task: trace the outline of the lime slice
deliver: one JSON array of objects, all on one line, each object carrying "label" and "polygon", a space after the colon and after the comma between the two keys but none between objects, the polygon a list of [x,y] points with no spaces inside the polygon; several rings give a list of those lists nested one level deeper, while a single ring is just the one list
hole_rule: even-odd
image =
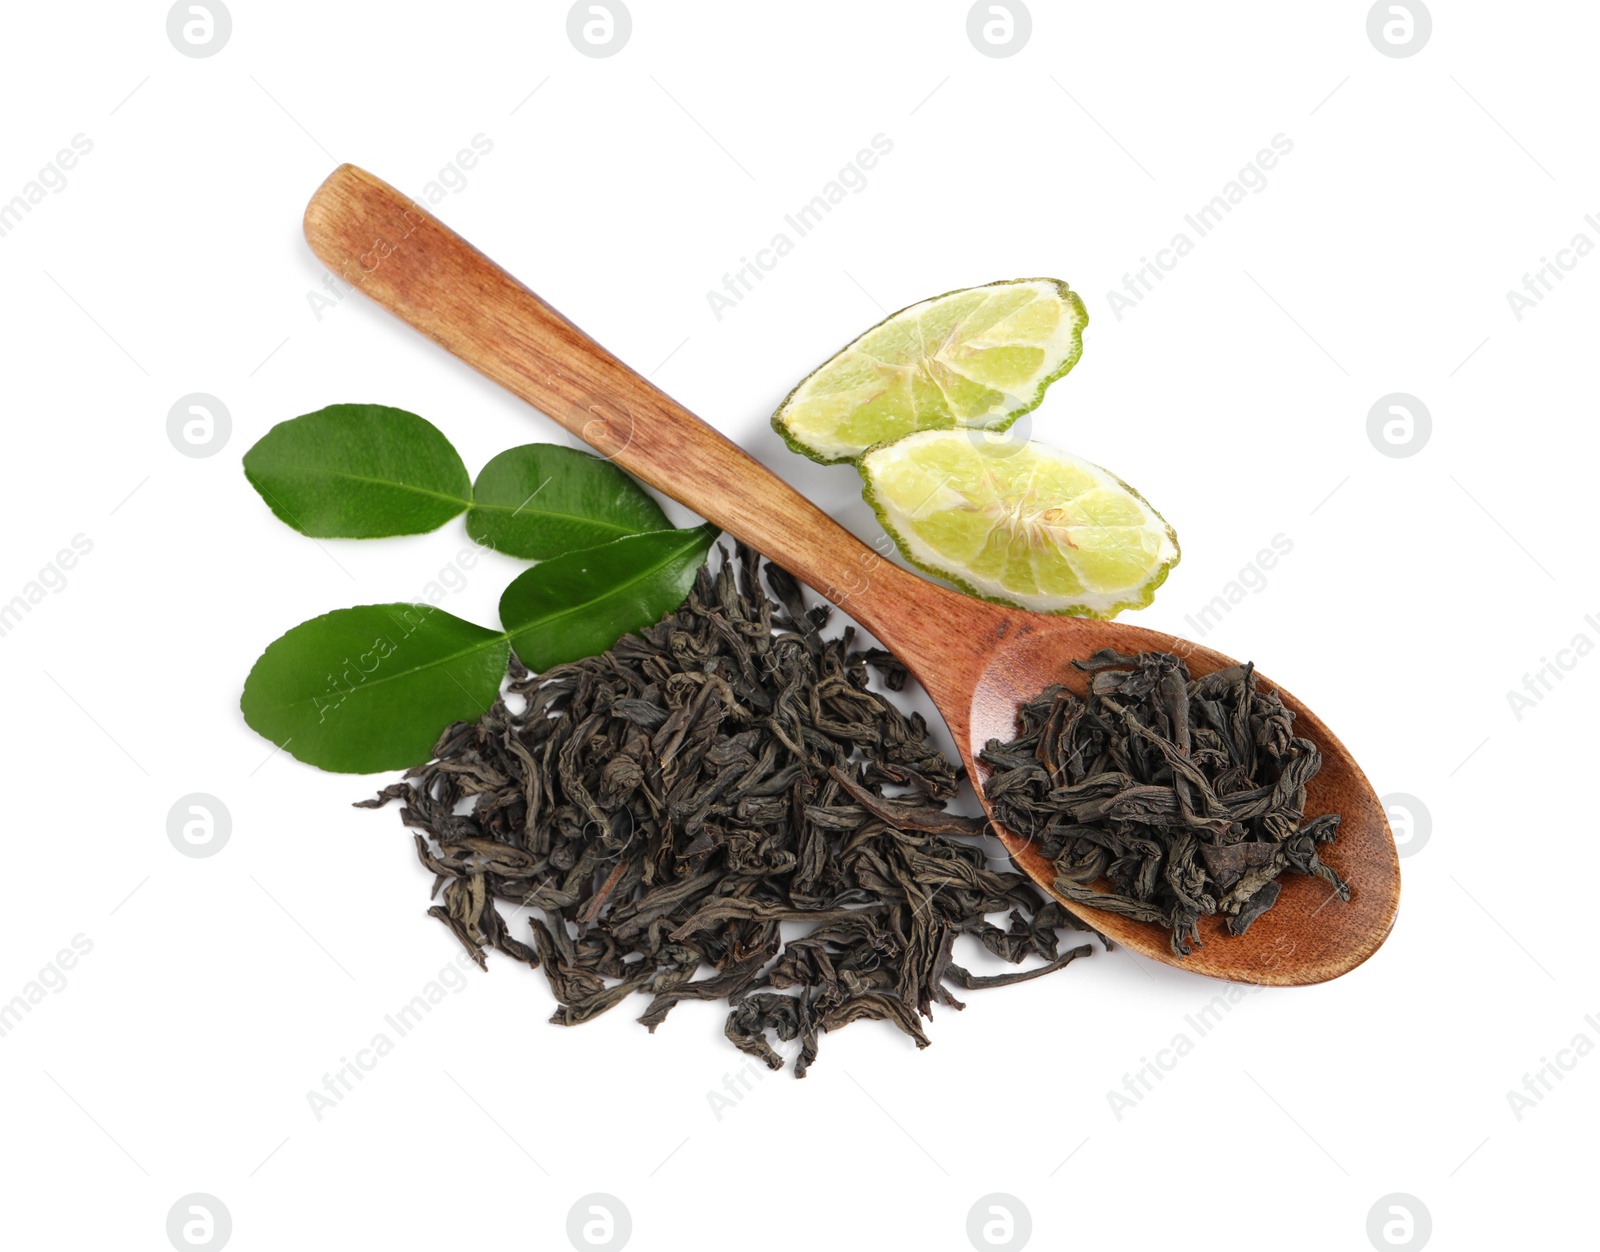
[{"label": "lime slice", "polygon": [[1146,607],[1180,555],[1175,532],[1134,490],[1100,467],[1035,442],[1008,443],[981,432],[929,430],[871,449],[857,463],[865,482],[864,495],[907,560],[976,596],[1036,611],[1109,618],[1124,609]]},{"label": "lime slice", "polygon": [[1089,319],[1082,301],[1066,284],[1053,279],[1018,279],[948,293],[903,309],[862,335],[801,382],[772,417],[773,427],[794,450],[824,464],[853,460],[868,448],[918,430],[972,427],[1000,430],[1038,405],[1048,385],[1068,372],[1081,356],[1083,328]]}]

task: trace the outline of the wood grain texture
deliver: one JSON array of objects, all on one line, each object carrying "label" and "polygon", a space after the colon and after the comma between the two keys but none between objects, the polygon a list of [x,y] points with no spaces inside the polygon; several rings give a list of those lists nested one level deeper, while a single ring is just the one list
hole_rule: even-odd
[{"label": "wood grain texture", "polygon": [[[365,171],[345,164],[314,195],[305,214],[305,234],[315,254],[334,272],[453,354],[546,414],[629,472],[767,555],[860,621],[905,662],[943,714],[969,771],[982,783],[975,755],[990,738],[1011,739],[1018,705],[1055,681],[1084,690],[1071,661],[1108,646],[1126,652],[1165,650],[1182,655],[1196,677],[1234,663],[1232,659],[1169,635],[1120,624],[1036,614],[986,603],[934,585],[879,556],[736,446],[629,368],[420,206]],[[1308,815],[1334,810],[1343,816],[1338,839],[1321,854],[1353,887],[1350,904],[1328,903],[1329,887],[1317,879],[1285,874],[1280,900],[1241,937],[1228,936],[1215,917],[1201,920],[1202,947],[1186,958],[1175,957],[1161,928],[1062,902],[1116,941],[1146,956],[1200,974],[1247,983],[1282,985],[1317,983],[1349,971],[1376,951],[1391,930],[1399,899],[1398,855],[1381,803],[1347,750],[1308,708],[1279,688],[1300,732],[1318,742],[1325,764],[1309,789]],[[1054,873],[1025,841],[1002,829],[999,835],[1018,866],[1049,892]]]}]

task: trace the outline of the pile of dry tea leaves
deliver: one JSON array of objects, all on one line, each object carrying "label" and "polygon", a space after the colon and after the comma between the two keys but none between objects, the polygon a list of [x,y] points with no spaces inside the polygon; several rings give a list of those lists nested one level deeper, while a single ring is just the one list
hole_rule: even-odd
[{"label": "pile of dry tea leaves", "polygon": [[[1050,687],[1018,711],[1019,737],[1008,744],[990,741],[980,758],[994,769],[985,788],[995,816],[1012,831],[1032,839],[1056,867],[1055,891],[1070,900],[1165,926],[1175,953],[1186,956],[1198,942],[1199,916],[1224,913],[1230,933],[1239,935],[1277,900],[1284,870],[1323,877],[1345,902],[1350,888],[1318,857],[1317,844],[1334,840],[1340,817],[1330,814],[1305,821],[1306,786],[1322,764],[1316,744],[1293,735],[1293,716],[1275,692],[1263,692],[1248,663],[1192,680],[1181,658],[1157,651],[1131,656],[1106,650],[1074,665],[1091,675],[1087,700],[1060,686]],[[1090,885],[1103,878],[1110,892]]]},{"label": "pile of dry tea leaves", "polygon": [[[638,993],[649,999],[639,1020],[652,1030],[683,1000],[728,1001],[728,1039],[775,1070],[784,1063],[767,1038],[798,1043],[794,1073],[802,1077],[816,1054],[819,1034],[865,1018],[887,1020],[926,1047],[922,1022],[935,1003],[963,1008],[949,989],[999,986],[1048,973],[1091,951],[1088,944],[1061,951],[1056,929],[1084,927],[1019,873],[991,869],[979,842],[983,821],[945,811],[961,774],[928,738],[926,724],[868,688],[868,662],[897,690],[906,674],[887,653],[852,649],[853,630],[825,640],[828,606],[806,607],[800,585],[778,566],[763,565],[773,600],[759,590],[760,556],[742,547],[702,572],[681,610],[598,656],[531,675],[514,663],[509,690],[479,722],[454,724],[440,737],[433,759],[362,805],[399,801],[441,903],[430,909],[484,966],[487,947],[544,970],[560,1006],[551,1021],[579,1025]],[[977,977],[951,961],[954,941],[963,934],[1012,964],[1037,956],[1045,963],[1014,973]],[[779,928],[788,922],[805,929],[785,942]],[[525,911],[531,944],[514,936]],[[1005,929],[985,916],[1010,911]]]}]

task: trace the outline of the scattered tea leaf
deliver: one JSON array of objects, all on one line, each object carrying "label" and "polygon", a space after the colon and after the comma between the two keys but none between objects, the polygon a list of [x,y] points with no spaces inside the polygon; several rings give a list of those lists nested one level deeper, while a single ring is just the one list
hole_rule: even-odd
[{"label": "scattered tea leaf", "polygon": [[[699,570],[693,592],[676,612],[595,656],[530,675],[513,660],[509,693],[480,718],[443,730],[432,761],[383,789],[364,808],[399,801],[408,841],[432,878],[433,916],[485,967],[489,948],[545,972],[558,1006],[551,1022],[574,1026],[621,1006],[654,1033],[683,1001],[723,1002],[728,1040],[764,1065],[804,1076],[824,1036],[861,1020],[884,1020],[922,1047],[934,1009],[961,1009],[953,988],[995,988],[1055,971],[1091,950],[1062,944],[1060,930],[1084,926],[1016,870],[992,867],[978,839],[985,822],[946,811],[962,774],[930,738],[926,722],[870,689],[864,655],[853,647],[853,629],[827,630],[829,605],[811,605],[796,579],[769,563],[762,592],[756,553],[744,547]],[[958,943],[1027,969],[1008,974],[968,973]]]},{"label": "scattered tea leaf", "polygon": [[542,561],[637,534],[667,530],[672,526],[654,499],[626,473],[607,460],[568,447],[531,443],[502,452],[485,465],[474,484],[466,525],[471,538],[509,556]]},{"label": "scattered tea leaf", "polygon": [[246,721],[253,729],[301,761],[335,772],[366,773],[405,767],[427,760],[441,728],[458,719],[479,717],[495,702],[508,662],[508,637],[423,604],[392,603],[339,609],[296,626],[268,646],[249,673],[240,703]]},{"label": "scattered tea leaf", "polygon": [[602,653],[622,635],[649,626],[683,602],[719,531],[708,526],[635,535],[546,561],[524,572],[502,593],[500,615],[519,660],[535,671]]},{"label": "scattered tea leaf", "polygon": [[277,516],[299,532],[314,537],[368,538],[425,533],[463,512],[471,502],[471,480],[458,454],[443,434],[424,418],[403,410],[375,404],[345,404],[332,406],[277,424],[244,455],[243,466],[248,479]]}]

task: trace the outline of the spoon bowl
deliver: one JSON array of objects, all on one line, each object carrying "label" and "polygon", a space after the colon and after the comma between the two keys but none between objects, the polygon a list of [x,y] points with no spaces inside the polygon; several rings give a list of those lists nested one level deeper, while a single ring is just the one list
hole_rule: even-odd
[{"label": "spoon bowl", "polygon": [[[1329,812],[1342,815],[1337,838],[1318,853],[1351,886],[1351,900],[1341,904],[1325,881],[1288,872],[1280,877],[1281,895],[1241,936],[1229,935],[1219,915],[1202,916],[1199,923],[1201,944],[1187,957],[1173,953],[1165,928],[1062,900],[1063,904],[1111,939],[1150,958],[1193,972],[1244,983],[1290,985],[1323,982],[1355,967],[1376,951],[1391,930],[1400,895],[1398,857],[1382,804],[1347,749],[1306,705],[1262,674],[1257,677],[1264,690],[1275,689],[1295,716],[1295,732],[1317,743],[1324,763],[1307,788],[1307,817]],[[1069,663],[1107,646],[1123,653],[1157,650],[1180,655],[1194,678],[1237,664],[1232,658],[1172,636],[1131,626],[997,610],[994,629],[1006,631],[975,678],[963,727],[958,716],[947,714],[963,760],[980,790],[989,770],[976,758],[987,742],[1015,737],[1017,707],[1054,682],[1085,695],[1088,677]],[[1015,863],[1053,896],[1054,868],[1028,841],[995,823],[998,836]]]},{"label": "spoon bowl", "polygon": [[[480,372],[537,408],[618,465],[760,551],[855,617],[908,666],[944,717],[981,798],[984,769],[976,756],[990,739],[1011,739],[1018,707],[1055,682],[1083,691],[1082,676],[1070,663],[1102,649],[1176,652],[1197,677],[1236,663],[1223,655],[1165,634],[1132,626],[1007,609],[939,587],[884,559],[727,439],[639,375],[408,197],[361,169],[345,164],[328,177],[307,206],[304,229],[313,251],[334,273]],[[1397,853],[1382,806],[1348,751],[1308,708],[1280,689],[1301,733],[1318,744],[1324,765],[1308,789],[1308,814],[1341,813],[1338,839],[1320,854],[1352,886],[1352,901],[1329,906],[1330,890],[1321,880],[1285,874],[1278,902],[1241,936],[1228,935],[1215,917],[1201,918],[1202,947],[1180,959],[1162,928],[1062,900],[1075,915],[1135,952],[1192,972],[1246,983],[1286,985],[1322,982],[1355,967],[1379,947],[1391,929],[1400,894]],[[998,834],[1016,864],[1053,897],[1054,869],[1028,842],[996,824]]]}]

